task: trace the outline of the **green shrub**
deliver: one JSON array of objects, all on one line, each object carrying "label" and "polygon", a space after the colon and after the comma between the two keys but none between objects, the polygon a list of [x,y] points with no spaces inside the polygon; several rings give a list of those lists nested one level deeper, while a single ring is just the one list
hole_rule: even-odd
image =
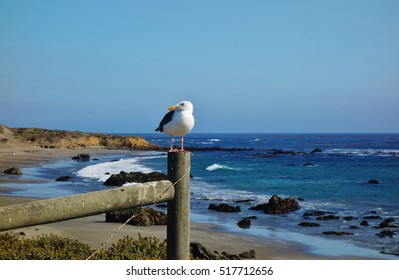
[{"label": "green shrub", "polygon": [[91,254],[92,250],[89,246],[78,241],[63,237],[56,236],[56,235],[51,234],[49,235],[45,235],[32,239],[21,239],[9,236],[0,238],[0,259],[29,260],[56,260],[79,259],[84,259]]},{"label": "green shrub", "polygon": [[166,241],[160,242],[157,238],[151,237],[143,237],[139,236],[139,239],[134,239],[128,236],[123,237],[125,238],[119,240],[116,244],[114,244],[109,248],[107,250],[98,252],[93,258],[94,259],[119,260],[159,260],[166,259]]},{"label": "green shrub", "polygon": [[[88,245],[72,239],[51,234],[29,239],[30,238],[21,238],[16,234],[5,233],[7,234],[0,234],[0,260],[83,260],[88,258],[95,250]],[[155,260],[166,259],[166,242],[160,242],[157,238],[149,237],[134,239],[132,237],[126,236],[108,249],[97,252],[92,258],[98,260],[122,260],[126,259],[139,260]]]}]

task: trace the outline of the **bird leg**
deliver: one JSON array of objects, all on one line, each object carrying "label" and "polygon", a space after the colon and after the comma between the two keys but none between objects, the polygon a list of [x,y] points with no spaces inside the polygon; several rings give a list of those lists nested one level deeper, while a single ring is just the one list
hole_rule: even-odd
[{"label": "bird leg", "polygon": [[173,143],[172,135],[170,135],[170,148],[169,152],[174,152],[179,151],[174,149],[173,150],[173,145],[172,141]]},{"label": "bird leg", "polygon": [[181,143],[181,148],[180,152],[185,152],[183,145],[184,140],[183,136],[180,137]]},{"label": "bird leg", "polygon": [[170,148],[169,152],[174,152],[172,142],[172,135],[170,135]]}]

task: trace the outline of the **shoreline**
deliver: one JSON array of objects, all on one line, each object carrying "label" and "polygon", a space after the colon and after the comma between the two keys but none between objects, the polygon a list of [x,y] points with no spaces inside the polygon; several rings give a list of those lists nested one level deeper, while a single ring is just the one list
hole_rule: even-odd
[{"label": "shoreline", "polygon": [[[250,250],[255,250],[257,260],[276,259],[285,259],[306,260],[321,259],[325,258],[318,255],[309,253],[306,247],[296,243],[277,240],[270,242],[263,238],[232,233],[224,231],[217,226],[212,224],[191,222],[191,242],[198,242],[210,249],[231,254],[238,254]],[[105,214],[100,214],[66,221],[27,227],[1,232],[0,234],[11,232],[17,233],[24,236],[24,238],[34,238],[43,235],[53,234],[78,240],[91,246],[95,249],[99,248],[120,225],[119,223],[105,223]],[[161,240],[166,239],[166,226],[138,226],[126,225],[115,235],[109,244],[105,248],[110,246],[127,235],[137,239],[139,235],[143,237],[155,237]],[[38,200],[34,198],[22,197],[7,195],[7,188],[0,188],[0,207],[16,204],[25,203]]]},{"label": "shoreline", "polygon": [[[214,225],[203,223],[191,223],[191,241],[200,243],[209,248],[220,252],[225,251],[231,254],[238,254],[249,250],[254,249],[256,253],[256,259],[260,260],[269,259],[320,259],[320,255],[310,254],[307,249],[299,244],[285,242],[278,240],[268,243],[265,239],[226,232],[218,228]],[[113,223],[105,223],[105,214],[93,216],[49,224],[16,229],[1,233],[9,232],[24,233],[25,238],[30,238],[51,233],[81,241],[89,244],[94,248],[98,248],[115,230],[120,225]],[[121,149],[87,148],[79,149],[49,149],[34,149],[35,152],[25,151],[12,152],[6,157],[4,156],[0,157],[0,170],[2,171],[12,166],[22,167],[30,167],[83,153],[91,153],[96,156],[113,154],[128,151]],[[157,237],[161,240],[166,239],[166,226],[137,227],[126,225],[114,237],[109,244],[111,244],[127,235],[137,238],[139,233],[142,237],[149,236]],[[0,187],[0,207],[15,204],[30,202],[38,199],[26,197],[10,195],[12,189],[5,187]],[[0,183],[19,182],[17,176],[15,179],[1,173],[0,178]]]},{"label": "shoreline", "polygon": [[[231,254],[238,254],[250,250],[255,250],[256,258],[247,260],[334,260],[375,259],[355,256],[327,256],[320,254],[311,253],[307,246],[299,243],[287,241],[280,239],[271,239],[234,233],[226,231],[215,225],[203,223],[191,222],[191,242],[198,242],[210,249]],[[60,236],[78,240],[89,245],[94,249],[99,248],[120,225],[119,223],[105,223],[105,214],[101,214],[93,216],[80,218],[66,221],[27,227],[2,232],[0,233],[13,232],[22,235],[26,238],[35,238],[42,235],[54,234]],[[162,241],[166,239],[166,226],[136,226],[126,225],[115,235],[105,248],[109,247],[127,235],[137,239],[139,235],[143,237],[155,237]],[[13,204],[26,203],[37,199],[30,198],[0,195],[0,207]],[[0,194],[5,192],[1,189]]]},{"label": "shoreline", "polygon": [[[191,241],[200,243],[209,248],[220,252],[225,251],[231,254],[237,254],[254,249],[258,260],[273,259],[290,259],[301,260],[324,259],[377,259],[372,258],[347,255],[331,256],[313,253],[307,245],[279,238],[260,237],[248,234],[242,234],[224,229],[222,227],[205,223],[192,223],[191,230]],[[106,223],[103,214],[56,223],[12,230],[14,232],[24,232],[26,237],[35,237],[39,235],[51,233],[75,239],[89,244],[97,249],[114,231],[119,224]],[[83,153],[89,153],[94,157],[106,155],[125,153],[130,150],[125,149],[89,148],[67,149],[48,149],[25,145],[21,148],[10,151],[0,150],[0,167],[1,171],[13,166],[22,167],[30,167]],[[127,234],[137,238],[139,233],[143,236],[154,236],[161,240],[166,239],[166,227],[162,226],[142,227],[125,226],[113,239],[112,244]],[[8,195],[9,189],[4,187],[0,187],[0,207],[11,204],[22,203],[35,200],[30,198]],[[0,183],[20,182],[17,177],[12,179],[9,175],[0,174]],[[380,259],[386,259],[382,255]]]}]

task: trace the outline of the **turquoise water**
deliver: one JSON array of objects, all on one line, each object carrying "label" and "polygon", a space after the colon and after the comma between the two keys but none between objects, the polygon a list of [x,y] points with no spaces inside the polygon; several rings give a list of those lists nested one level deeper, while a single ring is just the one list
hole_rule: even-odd
[{"label": "turquoise water", "polygon": [[[397,234],[392,238],[381,238],[375,235],[384,229],[375,229],[386,218],[392,217],[397,221],[391,226],[399,226],[399,135],[365,134],[321,134],[290,134],[286,135],[268,134],[193,134],[186,138],[186,146],[201,147],[217,146],[251,148],[251,150],[240,151],[192,152],[192,173],[194,177],[191,181],[193,212],[202,216],[204,221],[222,225],[231,230],[238,231],[236,224],[243,217],[256,215],[258,219],[252,221],[253,229],[239,231],[248,233],[267,236],[266,231],[271,229],[287,232],[309,235],[315,237],[344,242],[380,251],[390,247],[399,245],[399,231],[395,228],[389,228]],[[274,194],[284,197],[292,196],[303,199],[300,203],[301,209],[291,214],[274,216],[247,209],[253,205],[266,202]],[[320,210],[341,217],[337,220],[318,221],[311,217],[310,222],[318,222],[322,226],[315,228],[298,227],[298,223],[306,221],[303,216],[306,211]],[[207,209],[210,203],[228,203],[241,206],[242,212],[238,214],[222,213],[212,213]],[[163,159],[154,158],[142,161],[155,169],[165,171]],[[148,140],[159,145],[167,145],[167,140],[164,135],[144,135]],[[353,235],[336,237],[323,235],[324,231],[342,231],[354,233]],[[362,220],[369,215],[379,215],[381,219],[369,221],[370,227],[359,226]],[[376,185],[367,183],[372,179],[377,179],[380,183]],[[236,200],[254,200],[248,203],[234,203]],[[310,153],[317,148],[321,152]],[[273,149],[282,149],[276,154]],[[351,215],[353,220],[344,220]],[[350,228],[355,226],[359,229]]]}]

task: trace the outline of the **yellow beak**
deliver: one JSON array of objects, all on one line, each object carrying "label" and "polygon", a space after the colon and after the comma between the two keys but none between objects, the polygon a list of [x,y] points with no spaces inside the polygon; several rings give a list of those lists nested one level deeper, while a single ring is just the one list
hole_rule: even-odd
[{"label": "yellow beak", "polygon": [[173,106],[171,106],[167,109],[171,111],[176,109],[178,107],[175,105]]}]

